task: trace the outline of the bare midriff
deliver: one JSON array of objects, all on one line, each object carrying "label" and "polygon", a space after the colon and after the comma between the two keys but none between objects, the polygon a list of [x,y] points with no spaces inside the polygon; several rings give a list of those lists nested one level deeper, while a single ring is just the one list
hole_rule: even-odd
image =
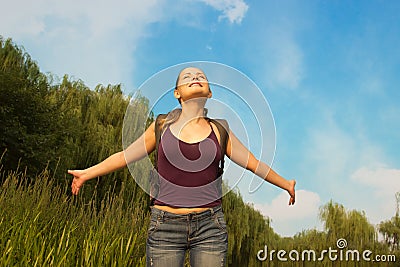
[{"label": "bare midriff", "polygon": [[204,207],[186,208],[177,208],[168,206],[160,205],[154,205],[155,208],[168,212],[176,214],[182,214],[197,213],[205,211],[211,208]]}]

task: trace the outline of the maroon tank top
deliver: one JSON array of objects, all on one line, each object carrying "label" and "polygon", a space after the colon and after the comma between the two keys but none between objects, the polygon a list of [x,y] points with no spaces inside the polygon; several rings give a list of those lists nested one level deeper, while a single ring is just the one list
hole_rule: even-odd
[{"label": "maroon tank top", "polygon": [[219,143],[211,125],[211,132],[208,137],[199,142],[193,143],[184,142],[173,135],[169,127],[165,131],[160,140],[158,151],[158,169],[160,180],[159,192],[154,204],[159,205],[167,205],[173,207],[213,207],[221,204],[221,181],[222,177],[217,177],[218,166],[222,156]]}]

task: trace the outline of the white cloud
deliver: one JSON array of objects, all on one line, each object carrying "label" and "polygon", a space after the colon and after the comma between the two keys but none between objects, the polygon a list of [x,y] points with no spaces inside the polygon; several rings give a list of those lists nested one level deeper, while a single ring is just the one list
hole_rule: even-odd
[{"label": "white cloud", "polygon": [[7,12],[0,17],[0,32],[6,37],[12,37],[17,44],[22,44],[31,56],[38,61],[43,71],[62,76],[66,73],[82,80],[92,88],[98,83],[111,84],[126,82],[125,86],[132,86],[131,77],[135,67],[133,54],[138,40],[146,34],[144,30],[149,23],[159,21],[163,18],[163,3],[166,1],[158,0],[143,1],[137,0],[124,0],[116,2],[104,0],[98,1],[60,1],[40,0],[33,2],[23,1],[8,1],[2,5]]},{"label": "white cloud", "polygon": [[271,218],[274,231],[283,236],[292,236],[302,229],[319,228],[318,217],[319,207],[321,204],[321,199],[317,193],[304,190],[296,190],[296,204],[293,206],[288,206],[289,196],[287,192],[280,193],[271,203],[263,204],[254,204],[254,207],[260,211],[265,216]]},{"label": "white cloud", "polygon": [[323,115],[324,123],[314,125],[306,142],[303,163],[304,166],[314,166],[312,168],[308,167],[305,172],[310,178],[310,183],[320,195],[326,197],[321,200],[325,203],[331,199],[335,202],[342,204],[349,210],[354,210],[365,211],[367,218],[371,223],[376,224],[384,220],[390,219],[395,214],[395,192],[400,191],[400,170],[386,167],[382,162],[388,162],[387,157],[381,147],[374,142],[366,138],[361,127],[357,127],[344,129],[333,119],[334,113],[329,115]]},{"label": "white cloud", "polygon": [[220,20],[225,18],[229,20],[231,24],[232,23],[236,23],[240,24],[244,17],[249,7],[244,1],[240,0],[202,0],[200,1],[204,2],[217,10],[222,12],[223,13],[219,18]]},{"label": "white cloud", "polygon": [[[153,33],[145,31],[151,23],[163,21],[171,18],[183,10],[171,8],[168,12],[163,12],[171,5],[179,5],[179,3],[165,0],[121,0],[117,2],[106,0],[93,1],[63,0],[59,1],[43,0],[32,1],[16,0],[2,3],[2,8],[7,11],[0,16],[0,33],[6,38],[11,37],[18,45],[23,45],[29,54],[37,61],[44,72],[50,72],[59,76],[66,74],[81,79],[92,88],[99,83],[106,84],[112,84],[123,83],[127,91],[132,91],[133,85],[139,83],[132,75],[139,64],[135,58],[135,51],[137,43]],[[239,1],[205,1],[211,6],[222,13],[221,17],[226,18],[233,23],[240,23],[248,7],[244,2]]]},{"label": "white cloud", "polygon": [[353,173],[354,174],[350,177],[354,180],[362,183],[366,185],[371,186],[375,189],[377,194],[380,196],[390,195],[394,196],[394,193],[400,191],[400,170],[396,169],[390,169],[382,165],[380,167],[374,168],[362,167]]},{"label": "white cloud", "polygon": [[395,194],[400,191],[400,169],[391,169],[382,164],[381,164],[376,167],[362,167],[357,170],[351,175],[351,179],[361,185],[364,185],[371,188],[373,195],[368,196],[364,196],[369,204],[365,208],[370,215],[372,223],[379,223],[380,221],[389,219],[395,214],[396,204]]},{"label": "white cloud", "polygon": [[[90,34],[103,34],[124,26],[129,20],[133,20],[143,22],[148,22],[157,19],[158,14],[153,12],[155,7],[163,1],[155,0],[144,1],[136,0],[131,1],[127,0],[118,1],[118,3],[106,0],[82,2],[77,0],[63,1],[39,0],[34,2],[21,0],[16,0],[2,4],[7,11],[1,17],[0,31],[6,35],[13,35],[26,34],[34,36],[46,31],[53,26],[49,24],[49,17],[57,20],[57,26],[62,25],[76,26],[76,30],[80,30],[90,27]],[[86,22],[83,24],[74,24],[79,22]]]},{"label": "white cloud", "polygon": [[[43,19],[45,13],[44,8],[43,1],[39,0],[34,2],[30,2],[21,0],[17,1],[3,1],[0,3],[2,7],[3,11],[1,16],[0,17],[0,31],[2,35],[6,36],[10,36],[14,37],[27,34],[30,35],[34,34],[38,34],[44,31],[45,25]],[[3,12],[6,10],[8,12]]]}]

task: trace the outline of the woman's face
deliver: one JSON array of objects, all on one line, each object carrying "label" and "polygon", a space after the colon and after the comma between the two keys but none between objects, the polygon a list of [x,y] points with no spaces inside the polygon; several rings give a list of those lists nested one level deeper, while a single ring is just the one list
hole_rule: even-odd
[{"label": "woman's face", "polygon": [[179,75],[177,82],[177,86],[174,92],[174,96],[181,102],[190,99],[198,97],[206,97],[208,98],[212,96],[207,78],[203,71],[197,68],[190,67],[182,70]]}]

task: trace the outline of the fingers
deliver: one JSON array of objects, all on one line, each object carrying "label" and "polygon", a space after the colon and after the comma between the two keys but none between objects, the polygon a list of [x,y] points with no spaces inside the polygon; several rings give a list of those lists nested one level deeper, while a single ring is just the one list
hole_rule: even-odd
[{"label": "fingers", "polygon": [[294,189],[292,194],[290,194],[289,206],[290,205],[294,205],[295,203],[295,193]]},{"label": "fingers", "polygon": [[294,205],[295,203],[295,197],[293,196],[294,197],[290,197],[289,204],[290,205]]},{"label": "fingers", "polygon": [[74,178],[71,185],[71,190],[73,195],[77,195],[79,191],[80,187],[77,184],[77,179],[75,176]]},{"label": "fingers", "polygon": [[73,181],[72,179],[71,190],[73,195],[77,195],[79,192],[81,186],[79,182],[80,176],[78,171],[72,170],[68,170],[68,174],[70,174],[74,176]]},{"label": "fingers", "polygon": [[294,205],[295,203],[295,188],[296,182],[295,180],[291,180],[290,183],[290,189],[288,191],[290,195],[289,205]]},{"label": "fingers", "polygon": [[291,195],[290,201],[291,205],[294,205],[295,203],[295,191],[293,187],[293,193]]}]

